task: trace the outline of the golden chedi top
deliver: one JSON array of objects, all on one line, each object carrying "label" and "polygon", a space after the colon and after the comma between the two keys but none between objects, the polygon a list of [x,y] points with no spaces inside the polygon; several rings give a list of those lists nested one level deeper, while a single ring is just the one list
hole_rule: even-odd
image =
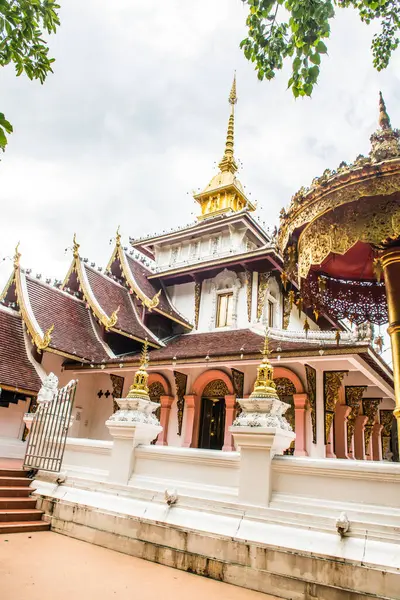
[{"label": "golden chedi top", "polygon": [[266,332],[263,349],[262,350],[263,359],[257,370],[257,377],[253,391],[250,396],[250,399],[263,398],[279,398],[277,393],[275,384],[273,380],[273,368],[269,360],[270,351],[269,344],[268,333]]},{"label": "golden chedi top", "polygon": [[146,339],[142,349],[141,356],[140,365],[138,370],[135,374],[133,383],[130,387],[127,398],[138,398],[146,400],[150,400],[149,394],[148,381],[148,374],[146,370],[148,366],[149,362],[148,347],[148,343],[147,339]]},{"label": "golden chedi top", "polygon": [[200,204],[202,213],[198,218],[200,220],[226,213],[239,211],[245,208],[249,210],[255,210],[255,206],[247,199],[242,185],[235,175],[238,170],[238,166],[234,156],[234,135],[235,107],[237,102],[236,83],[236,76],[235,74],[229,97],[229,103],[231,107],[226,137],[224,154],[219,164],[219,173],[213,177],[209,184],[205,187],[203,191],[194,195],[195,200]]}]

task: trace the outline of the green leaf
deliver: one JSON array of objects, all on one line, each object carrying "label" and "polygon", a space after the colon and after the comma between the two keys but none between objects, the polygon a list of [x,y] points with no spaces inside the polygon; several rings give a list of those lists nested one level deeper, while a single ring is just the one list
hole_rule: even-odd
[{"label": "green leaf", "polygon": [[310,60],[313,64],[318,65],[320,64],[321,60],[320,55],[317,53],[310,55]]},{"label": "green leaf", "polygon": [[327,52],[327,48],[323,41],[319,41],[316,47],[318,53],[322,54],[326,54]]},{"label": "green leaf", "polygon": [[7,139],[3,129],[0,126],[0,148],[4,150],[6,145],[7,145]]}]

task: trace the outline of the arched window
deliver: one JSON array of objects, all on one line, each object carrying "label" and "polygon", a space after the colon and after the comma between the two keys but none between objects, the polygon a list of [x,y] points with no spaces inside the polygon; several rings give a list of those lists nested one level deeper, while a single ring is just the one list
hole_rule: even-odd
[{"label": "arched window", "polygon": [[274,328],[280,328],[282,325],[280,314],[280,308],[281,304],[280,299],[280,291],[279,286],[275,278],[270,278],[266,294],[264,307],[263,318],[263,323],[269,327]]},{"label": "arched window", "polygon": [[211,330],[215,328],[230,327],[236,328],[237,324],[237,312],[238,296],[241,285],[240,280],[235,272],[224,269],[214,279],[211,284],[211,293],[212,307],[210,324],[209,329]]}]

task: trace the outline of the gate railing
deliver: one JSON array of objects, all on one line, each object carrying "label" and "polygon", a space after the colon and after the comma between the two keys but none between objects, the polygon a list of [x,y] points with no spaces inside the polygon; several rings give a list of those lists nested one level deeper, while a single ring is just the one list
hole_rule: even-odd
[{"label": "gate railing", "polygon": [[52,401],[39,404],[33,420],[27,442],[27,446],[24,463],[24,467],[27,467],[40,470],[59,472],[61,468],[69,426],[71,421],[71,416],[78,380],[72,380],[64,387],[57,392]]}]

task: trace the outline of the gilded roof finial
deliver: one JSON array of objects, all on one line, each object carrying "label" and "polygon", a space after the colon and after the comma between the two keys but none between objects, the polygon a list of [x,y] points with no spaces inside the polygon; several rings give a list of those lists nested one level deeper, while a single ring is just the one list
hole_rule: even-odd
[{"label": "gilded roof finial", "polygon": [[222,172],[228,172],[235,173],[238,169],[234,156],[234,106],[237,102],[236,87],[236,75],[235,73],[229,97],[229,102],[231,106],[231,113],[229,117],[228,124],[224,155],[219,165],[219,167]]},{"label": "gilded roof finial", "polygon": [[76,237],[76,233],[74,233],[73,240],[73,254],[74,258],[78,258],[79,256],[79,250],[80,244],[77,243]]},{"label": "gilded roof finial", "polygon": [[13,258],[14,268],[18,268],[19,267],[21,254],[20,255],[19,250],[20,242],[18,242],[16,246],[14,256]]},{"label": "gilded roof finial", "polygon": [[146,370],[148,366],[149,362],[148,347],[148,342],[147,337],[144,343],[142,349],[139,368],[134,377],[134,381],[130,388],[128,393],[127,398],[138,398],[148,400],[150,400],[149,393],[148,384],[147,386],[148,378],[148,374]]},{"label": "gilded roof finial", "polygon": [[390,120],[383,97],[382,92],[379,92],[379,125],[382,130],[386,130],[391,129],[391,125]]},{"label": "gilded roof finial", "polygon": [[119,246],[121,245],[121,240],[120,227],[119,224],[116,233],[116,245]]},{"label": "gilded roof finial", "polygon": [[273,380],[273,368],[269,360],[269,356],[271,352],[269,345],[268,328],[266,331],[262,352],[263,359],[257,370],[257,377],[253,391],[250,396],[250,398],[278,398],[275,384]]}]

